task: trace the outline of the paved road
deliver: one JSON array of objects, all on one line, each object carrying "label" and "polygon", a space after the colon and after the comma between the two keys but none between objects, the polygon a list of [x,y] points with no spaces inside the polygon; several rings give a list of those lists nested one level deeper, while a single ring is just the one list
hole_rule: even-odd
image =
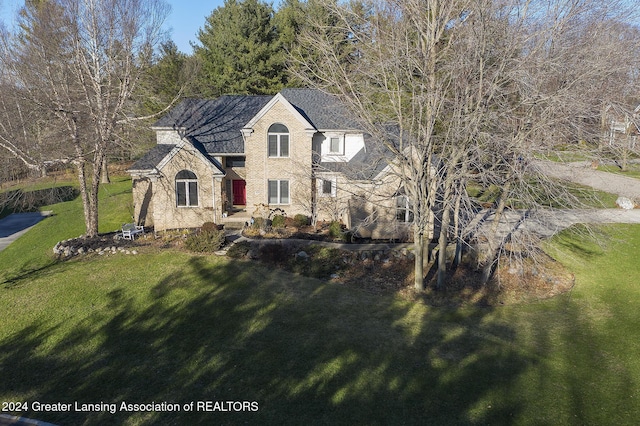
[{"label": "paved road", "polygon": [[591,167],[591,163],[586,162],[562,163],[538,160],[534,162],[541,172],[549,176],[573,182],[607,192],[612,193],[629,198],[633,200],[640,200],[640,179],[623,176],[617,174],[594,170]]},{"label": "paved road", "polygon": [[8,216],[0,220],[0,251],[4,250],[9,244],[25,233],[33,226],[46,217],[50,215],[50,212],[36,212],[32,213],[16,213]]}]

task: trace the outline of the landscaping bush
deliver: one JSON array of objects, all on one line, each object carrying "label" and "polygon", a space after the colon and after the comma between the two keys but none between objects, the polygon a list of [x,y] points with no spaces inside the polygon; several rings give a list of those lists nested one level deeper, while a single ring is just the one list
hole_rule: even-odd
[{"label": "landscaping bush", "polygon": [[185,247],[189,250],[197,252],[213,252],[219,250],[225,242],[225,236],[223,231],[219,230],[218,231],[217,226],[215,228],[206,230],[202,229],[198,232],[188,236],[185,241]]},{"label": "landscaping bush", "polygon": [[236,259],[240,259],[246,257],[251,248],[250,242],[246,241],[240,241],[230,247],[227,252],[227,256]]},{"label": "landscaping bush", "polygon": [[330,223],[329,228],[329,234],[332,238],[336,238],[343,239],[344,235],[342,231],[342,224],[338,221],[334,221]]},{"label": "landscaping bush", "polygon": [[252,228],[257,230],[266,228],[265,227],[265,219],[261,217],[255,217],[254,220],[253,224],[251,226]]},{"label": "landscaping bush", "polygon": [[336,248],[331,248],[314,245],[310,245],[299,250],[305,252],[308,256],[289,256],[287,264],[283,266],[289,271],[320,279],[329,279],[331,275],[339,271],[346,266],[343,260],[344,251]]},{"label": "landscaping bush", "polygon": [[301,227],[308,226],[309,224],[309,217],[305,215],[301,214],[296,214],[293,219],[295,227]]},{"label": "landscaping bush", "polygon": [[271,226],[274,228],[281,228],[285,226],[285,217],[282,215],[275,215],[272,220],[272,222]]},{"label": "landscaping bush", "polygon": [[220,230],[222,229],[221,226],[213,222],[206,222],[201,226],[200,230],[206,232],[216,230]]}]

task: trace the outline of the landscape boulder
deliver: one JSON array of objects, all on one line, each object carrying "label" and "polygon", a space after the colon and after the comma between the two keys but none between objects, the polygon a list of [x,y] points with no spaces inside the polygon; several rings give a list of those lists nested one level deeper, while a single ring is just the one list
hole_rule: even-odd
[{"label": "landscape boulder", "polygon": [[621,208],[626,210],[630,210],[635,208],[635,203],[630,199],[626,197],[618,197],[616,200],[616,205]]}]

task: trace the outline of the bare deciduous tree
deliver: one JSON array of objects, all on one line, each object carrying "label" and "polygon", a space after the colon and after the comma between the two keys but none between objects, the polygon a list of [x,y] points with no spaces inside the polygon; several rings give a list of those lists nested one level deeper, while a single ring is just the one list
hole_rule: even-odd
[{"label": "bare deciduous tree", "polygon": [[76,167],[83,204],[87,237],[95,236],[98,232],[98,190],[105,157],[116,141],[118,120],[124,119],[125,106],[148,62],[147,58],[162,39],[161,26],[168,12],[168,6],[160,0],[49,0],[28,2],[20,12],[18,32],[3,43],[2,67],[6,74],[8,83],[19,89],[30,110],[46,120],[46,127],[55,129],[57,135],[64,143],[60,148]]},{"label": "bare deciduous tree", "polygon": [[465,0],[449,1],[427,0],[373,0],[358,3],[357,7],[325,2],[350,48],[345,56],[345,44],[327,36],[321,22],[306,26],[311,29],[301,36],[301,43],[317,55],[294,57],[296,75],[308,84],[339,95],[363,120],[364,126],[393,156],[392,165],[411,201],[414,214],[415,288],[423,289],[425,236],[434,224],[430,222],[434,211],[441,231],[439,236],[438,283],[443,286],[446,269],[446,250],[451,232],[459,242],[472,212],[462,208],[469,205],[465,184],[471,180],[486,187],[493,185],[499,190],[482,264],[486,282],[507,241],[498,230],[503,213],[509,206],[533,211],[555,205],[569,206],[578,201],[564,186],[541,175],[532,165],[535,153],[559,143],[573,143],[598,130],[603,92],[600,87],[606,83],[608,97],[621,93],[628,83],[621,80],[635,68],[629,62],[625,69],[611,68],[617,47],[609,36],[600,36],[628,21],[632,11],[623,1],[567,0]]}]

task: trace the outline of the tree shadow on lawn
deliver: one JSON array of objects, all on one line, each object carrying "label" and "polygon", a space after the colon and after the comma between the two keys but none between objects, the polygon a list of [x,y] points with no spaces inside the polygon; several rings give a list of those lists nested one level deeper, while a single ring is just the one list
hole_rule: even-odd
[{"label": "tree shadow on lawn", "polygon": [[[518,394],[520,377],[532,368],[542,370],[541,361],[550,348],[549,336],[541,331],[536,344],[538,352],[518,347],[517,330],[505,321],[497,321],[490,308],[437,309],[365,292],[239,262],[210,262],[204,257],[193,257],[184,267],[161,280],[151,290],[148,304],[142,307],[120,287],[108,293],[109,305],[84,319],[61,339],[53,339],[57,326],[32,324],[0,341],[0,395],[17,396],[40,402],[117,403],[118,412],[23,412],[18,414],[64,425],[87,424],[386,424],[508,424],[524,415],[526,398]],[[257,401],[259,411],[184,412],[182,405],[194,401]],[[169,402],[182,404],[179,412],[120,412],[121,401],[129,403]],[[535,392],[550,392],[543,383]],[[579,391],[580,383],[570,383],[570,388]]]}]

